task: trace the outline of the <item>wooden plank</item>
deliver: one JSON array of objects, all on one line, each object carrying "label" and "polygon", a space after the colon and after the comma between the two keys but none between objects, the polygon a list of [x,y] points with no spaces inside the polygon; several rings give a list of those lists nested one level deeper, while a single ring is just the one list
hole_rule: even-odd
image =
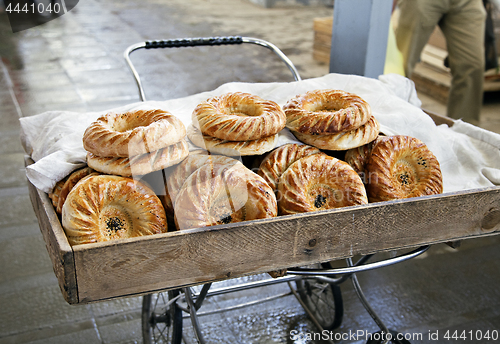
[{"label": "wooden plank", "polygon": [[314,35],[313,44],[313,59],[321,62],[328,63],[330,62],[331,40],[332,35],[332,31],[333,17],[327,17],[325,18],[315,18],[313,22]]},{"label": "wooden plank", "polygon": [[454,122],[451,118],[442,116],[428,110],[424,109],[422,110],[431,117],[436,125],[446,124],[449,127],[453,126]]},{"label": "wooden plank", "polygon": [[[39,190],[28,181],[29,192],[34,211],[37,216],[41,233],[46,244],[46,247],[52,262],[54,272],[58,280],[58,283],[64,298],[68,303],[73,304],[78,303],[78,298],[77,285],[74,262],[73,251],[62,228],[58,217],[55,212],[52,204],[46,193]],[[24,164],[29,165],[34,162],[26,156]]]},{"label": "wooden plank", "polygon": [[79,301],[83,303],[127,295],[134,295],[150,291],[197,284],[325,261],[339,259],[359,254],[363,255],[382,251],[406,248],[496,234],[500,231],[500,188],[495,187],[447,194],[372,204],[362,206],[255,221],[168,233],[152,237],[135,238],[115,243],[74,246],[75,266],[78,278]]}]

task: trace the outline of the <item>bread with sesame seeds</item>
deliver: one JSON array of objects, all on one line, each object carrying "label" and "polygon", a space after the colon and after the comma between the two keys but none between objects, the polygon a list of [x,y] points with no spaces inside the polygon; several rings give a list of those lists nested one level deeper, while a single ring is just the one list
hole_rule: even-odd
[{"label": "bread with sesame seeds", "polygon": [[280,196],[278,203],[279,215],[286,215],[331,209],[335,208],[358,205],[367,204],[368,201],[365,188],[358,174],[345,162],[325,154],[313,154],[300,159],[295,162],[282,174],[278,186],[278,193]]},{"label": "bread with sesame seeds", "polygon": [[91,243],[156,234],[167,232],[167,223],[164,209],[160,201],[153,191],[146,185],[130,178],[110,175],[92,175],[81,180],[69,193],[62,209],[62,225],[70,244],[75,245]]},{"label": "bread with sesame seeds", "polygon": [[442,175],[439,162],[435,156],[423,142],[413,137],[401,135],[380,137],[371,152],[366,166],[367,182],[367,191],[370,202],[375,202],[437,194],[442,193],[443,189]]}]

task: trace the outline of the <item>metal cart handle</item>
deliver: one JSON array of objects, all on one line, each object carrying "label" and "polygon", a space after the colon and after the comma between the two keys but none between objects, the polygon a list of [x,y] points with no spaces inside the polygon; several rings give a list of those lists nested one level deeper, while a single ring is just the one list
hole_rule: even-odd
[{"label": "metal cart handle", "polygon": [[146,99],[140,78],[130,58],[130,54],[134,51],[140,49],[172,48],[204,46],[232,45],[246,43],[258,45],[265,47],[271,50],[287,65],[296,81],[300,81],[301,78],[296,68],[290,59],[277,47],[273,44],[264,40],[255,38],[238,36],[229,36],[227,37],[211,37],[189,38],[166,40],[161,40],[147,41],[134,44],[128,47],[124,52],[124,57],[136,81],[138,87],[141,100],[145,101]]},{"label": "metal cart handle", "polygon": [[350,274],[379,268],[387,266],[407,260],[415,257],[427,251],[430,246],[423,246],[403,255],[381,261],[376,262],[363,265],[347,267],[343,268],[327,269],[299,269],[301,268],[293,269],[288,269],[286,274],[297,275],[305,275],[333,277],[337,275],[346,274]]}]

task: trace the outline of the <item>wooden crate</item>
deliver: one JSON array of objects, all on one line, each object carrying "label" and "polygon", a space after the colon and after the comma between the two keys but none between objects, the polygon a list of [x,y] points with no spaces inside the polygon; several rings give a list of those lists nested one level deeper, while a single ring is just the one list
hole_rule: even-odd
[{"label": "wooden crate", "polygon": [[333,17],[327,17],[325,18],[315,18],[313,21],[314,38],[313,43],[313,58],[318,61],[323,62],[328,64],[330,60],[331,38],[332,35]]},{"label": "wooden crate", "polygon": [[[133,296],[170,289],[310,264],[385,251],[500,234],[500,186],[403,200],[399,200],[331,210],[195,229],[101,243],[70,246],[48,196],[28,182],[32,202],[64,299],[71,304],[82,304],[120,297]],[[436,124],[449,123],[449,119],[434,116]],[[32,164],[31,158],[27,158],[25,163]]]}]

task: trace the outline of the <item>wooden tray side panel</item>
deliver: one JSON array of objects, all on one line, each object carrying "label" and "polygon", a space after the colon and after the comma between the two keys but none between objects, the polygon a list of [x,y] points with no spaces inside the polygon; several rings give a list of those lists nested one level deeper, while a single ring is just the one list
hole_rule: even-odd
[{"label": "wooden tray side panel", "polygon": [[67,240],[51,202],[46,193],[39,190],[28,181],[30,197],[33,207],[38,219],[40,229],[46,245],[46,247],[52,262],[54,272],[58,280],[59,286],[65,300],[70,304],[75,304],[79,303],[78,296],[73,251]]},{"label": "wooden tray side panel", "polygon": [[244,223],[183,231],[109,245],[93,245],[74,246],[75,264],[79,282],[79,300],[83,303],[177,287],[265,272],[295,266],[301,266],[317,262],[340,259],[358,254],[365,254],[496,234],[500,231],[500,188],[488,188],[479,190],[382,203],[343,209],[263,220]]}]

